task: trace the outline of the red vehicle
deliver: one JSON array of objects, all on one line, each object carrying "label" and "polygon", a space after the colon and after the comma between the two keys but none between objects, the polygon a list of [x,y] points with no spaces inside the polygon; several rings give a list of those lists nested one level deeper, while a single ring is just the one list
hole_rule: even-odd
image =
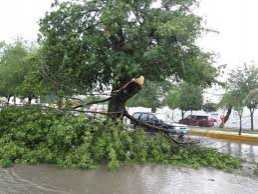
[{"label": "red vehicle", "polygon": [[189,116],[179,121],[179,123],[193,126],[208,127],[212,127],[214,126],[214,122],[216,122],[216,120],[208,117],[209,116],[199,115],[189,115]]}]

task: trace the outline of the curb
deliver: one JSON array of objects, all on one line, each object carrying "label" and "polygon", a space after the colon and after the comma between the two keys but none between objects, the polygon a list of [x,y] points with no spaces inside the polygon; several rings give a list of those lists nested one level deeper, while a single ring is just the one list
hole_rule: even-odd
[{"label": "curb", "polygon": [[248,134],[243,134],[240,136],[236,133],[231,132],[213,131],[208,131],[204,129],[203,130],[195,129],[190,129],[190,133],[191,135],[195,135],[209,137],[217,139],[222,139],[226,140],[235,141],[240,142],[238,141],[245,142],[255,144],[257,144],[258,146],[258,135]]}]

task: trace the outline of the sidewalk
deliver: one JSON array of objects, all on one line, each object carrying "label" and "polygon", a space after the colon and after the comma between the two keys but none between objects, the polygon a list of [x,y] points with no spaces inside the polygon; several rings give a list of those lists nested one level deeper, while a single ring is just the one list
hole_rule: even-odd
[{"label": "sidewalk", "polygon": [[217,139],[221,139],[233,141],[239,141],[243,142],[257,144],[258,146],[258,134],[256,133],[245,133],[245,132],[240,136],[239,136],[237,131],[227,130],[228,129],[221,130],[210,128],[190,128],[190,134],[192,135],[209,137]]}]

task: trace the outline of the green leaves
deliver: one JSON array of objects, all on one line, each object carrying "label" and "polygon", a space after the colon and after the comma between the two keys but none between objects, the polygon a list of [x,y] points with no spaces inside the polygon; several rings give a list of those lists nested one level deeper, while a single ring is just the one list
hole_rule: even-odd
[{"label": "green leaves", "polygon": [[17,94],[18,86],[22,83],[24,74],[20,72],[23,72],[23,67],[25,64],[25,57],[26,57],[28,53],[24,45],[21,41],[16,41],[13,45],[9,45],[5,44],[3,48],[3,52],[0,56],[0,95],[5,97],[12,96],[16,94]]},{"label": "green leaves", "polygon": [[[211,55],[203,52],[199,48],[195,43],[201,32],[201,18],[193,14],[189,11],[193,6],[197,4],[195,0],[182,0],[172,1],[162,0],[159,7],[153,7],[153,1],[147,0],[120,1],[116,0],[108,1],[103,1],[98,0],[89,2],[79,1],[73,1],[59,4],[40,21],[41,42],[43,50],[44,66],[46,67],[48,76],[54,78],[56,84],[56,90],[62,90],[68,93],[79,90],[82,93],[89,90],[97,90],[115,83],[117,85],[136,76],[142,75],[152,81],[163,81],[175,76],[175,75],[181,79],[203,85],[212,84],[216,75],[216,69],[211,66]],[[46,79],[48,81],[53,85],[53,81]]]},{"label": "green leaves", "polygon": [[155,113],[155,110],[161,106],[163,102],[162,101],[162,95],[163,95],[165,91],[166,83],[158,83],[149,81],[148,83],[147,81],[142,90],[131,99],[129,101],[127,104],[127,106],[131,107],[135,107],[139,106],[144,107],[148,107],[152,109]]},{"label": "green leaves", "polygon": [[30,48],[22,41],[18,40],[12,44],[3,44],[3,52],[0,56],[0,96],[5,96],[3,97],[9,98],[13,96],[22,98],[23,99],[29,97],[30,99],[39,97],[39,95],[43,95],[46,87],[45,85],[43,86],[42,78],[39,67],[40,63],[39,51],[35,48]]},{"label": "green leaves", "polygon": [[183,111],[196,110],[200,110],[202,106],[203,102],[203,89],[199,86],[194,85],[189,83],[183,82],[185,83],[181,83],[179,86],[171,88],[166,97],[166,101],[169,107],[173,109],[178,108],[182,110]]},{"label": "green leaves", "polygon": [[243,67],[239,67],[238,69],[233,70],[230,73],[226,89],[227,89],[227,91],[222,100],[221,104],[233,106],[236,110],[242,112],[243,107],[247,106],[249,108],[254,111],[255,110],[257,105],[255,102],[256,102],[255,97],[257,92],[256,91],[258,84],[258,69],[253,65],[249,65],[249,66],[245,64]]},{"label": "green leaves", "polygon": [[212,150],[193,146],[189,147],[178,147],[161,134],[153,135],[149,135],[140,130],[128,132],[121,123],[114,123],[111,121],[97,121],[71,115],[67,114],[62,114],[30,106],[25,108],[5,108],[0,111],[0,148],[0,164],[4,167],[8,167],[15,163],[35,164],[40,163],[47,163],[56,164],[63,167],[90,169],[103,164],[107,165],[109,169],[116,169],[123,164],[140,163],[173,164],[191,166],[191,167],[208,166],[225,169],[236,168],[240,165],[239,160]]}]

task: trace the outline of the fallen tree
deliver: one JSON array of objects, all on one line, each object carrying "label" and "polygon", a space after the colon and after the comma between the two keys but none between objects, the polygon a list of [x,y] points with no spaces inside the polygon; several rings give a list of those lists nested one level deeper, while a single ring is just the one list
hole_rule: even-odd
[{"label": "fallen tree", "polygon": [[[157,132],[161,132],[163,134],[173,142],[181,145],[185,144],[189,144],[198,143],[195,141],[181,142],[170,136],[168,132],[163,129],[165,128],[155,126],[136,119],[131,115],[128,112],[125,107],[126,102],[143,88],[144,84],[144,76],[139,76],[138,78],[134,78],[130,81],[125,84],[118,90],[112,92],[110,97],[107,98],[102,100],[95,101],[89,102],[85,104],[81,104],[77,106],[73,107],[73,109],[63,109],[63,111],[74,111],[78,112],[89,113],[100,114],[108,116],[114,119],[120,118],[121,119],[124,117],[128,118],[129,120],[133,121],[143,128],[152,128],[157,130]],[[108,112],[89,111],[81,110],[76,109],[95,104],[106,102],[107,102],[108,100],[111,105],[109,107]],[[112,109],[112,105],[113,104],[117,107],[113,108]],[[114,112],[112,111],[114,109],[119,111]],[[119,107],[117,106],[119,103]]]},{"label": "fallen tree", "polygon": [[107,165],[109,169],[113,169],[125,164],[159,164],[187,166],[196,168],[208,166],[223,169],[231,169],[239,167],[240,161],[228,155],[223,154],[213,149],[206,148],[195,145],[183,146],[173,143],[162,132],[155,135],[149,135],[142,130],[128,131],[126,127],[118,120],[109,119],[101,120],[88,118],[82,115],[76,116],[66,111],[64,112],[56,109],[44,108],[32,105],[23,107],[11,106],[3,108],[0,112],[0,166],[8,167],[14,164],[54,164],[62,167],[90,169],[102,165]]},{"label": "fallen tree", "polygon": [[[39,107],[47,109],[49,109],[61,112],[69,112],[90,113],[104,115],[115,120],[119,118],[120,120],[124,117],[128,118],[129,120],[133,121],[143,128],[151,128],[155,129],[166,137],[172,142],[180,145],[198,143],[195,141],[181,142],[170,136],[168,132],[163,129],[162,127],[158,127],[144,122],[136,119],[131,115],[128,112],[125,107],[127,101],[136,94],[143,88],[144,84],[144,77],[142,76],[137,77],[139,78],[134,78],[129,81],[130,82],[125,83],[122,87],[115,91],[112,91],[111,96],[104,99],[83,103],[83,101],[77,98],[71,97],[70,99],[80,101],[80,104],[72,107],[70,108],[57,106],[57,108],[46,106],[39,105]],[[117,110],[117,104],[119,104],[119,108],[118,111],[113,111],[112,106],[108,106],[111,107],[107,112],[102,111],[98,111],[82,110],[82,108],[86,108],[94,104],[105,103],[103,102],[108,102],[112,105],[115,101],[115,110]],[[28,108],[31,106],[27,106]],[[116,102],[118,101],[119,103]]]}]

